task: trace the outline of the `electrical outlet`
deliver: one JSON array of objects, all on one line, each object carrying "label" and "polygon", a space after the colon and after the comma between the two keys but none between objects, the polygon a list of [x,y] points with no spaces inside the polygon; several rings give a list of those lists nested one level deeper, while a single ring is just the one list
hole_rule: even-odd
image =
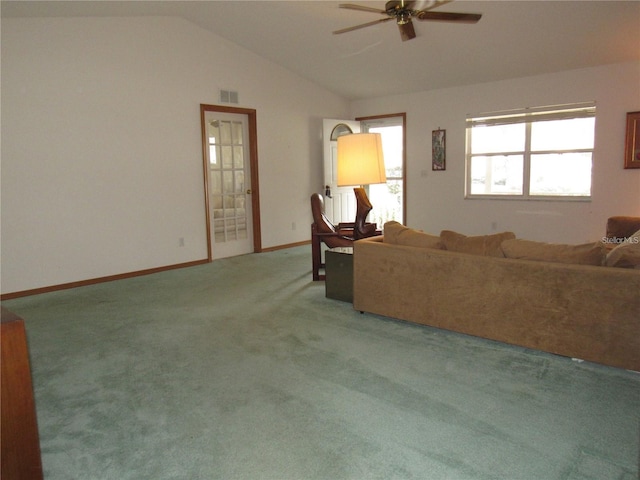
[{"label": "electrical outlet", "polygon": [[491,223],[491,227],[492,231],[496,231],[498,227],[498,225],[496,221],[494,221]]},{"label": "electrical outlet", "polygon": [[185,246],[185,242],[184,237],[180,237],[178,242],[179,246],[179,247],[183,247]]},{"label": "electrical outlet", "polygon": [[294,222],[292,222],[291,227],[291,228],[294,232],[296,229],[296,223]]}]

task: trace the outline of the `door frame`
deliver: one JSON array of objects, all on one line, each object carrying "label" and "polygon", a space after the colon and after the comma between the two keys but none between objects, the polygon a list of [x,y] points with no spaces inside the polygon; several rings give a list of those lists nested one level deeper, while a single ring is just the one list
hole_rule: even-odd
[{"label": "door frame", "polygon": [[406,121],[406,111],[401,113],[387,114],[359,117],[355,118],[355,120],[365,124],[367,120],[372,120],[397,117],[402,119],[403,133],[402,145],[403,145],[402,165],[403,171],[402,185],[403,197],[402,199],[403,203],[403,215],[402,223],[406,226],[407,212],[407,170],[407,157],[406,148],[407,144],[406,140],[407,136],[406,132],[407,128]]},{"label": "door frame", "polygon": [[207,247],[207,262],[213,262],[211,227],[210,212],[208,158],[207,154],[208,146],[205,124],[205,112],[216,112],[246,115],[248,121],[249,141],[250,182],[251,196],[253,240],[253,253],[262,253],[261,236],[260,211],[257,136],[257,114],[255,109],[251,109],[216,105],[200,104],[203,168]]}]

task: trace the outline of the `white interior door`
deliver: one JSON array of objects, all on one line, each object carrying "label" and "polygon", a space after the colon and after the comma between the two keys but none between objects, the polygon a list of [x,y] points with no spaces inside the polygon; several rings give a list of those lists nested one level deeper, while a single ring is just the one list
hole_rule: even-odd
[{"label": "white interior door", "polygon": [[[360,133],[360,123],[352,120],[323,119],[323,148],[324,170],[324,187],[322,193],[325,198],[325,212],[330,221],[335,225],[341,222],[354,222],[356,210],[355,199],[353,191],[353,186],[345,187],[338,187],[337,182],[337,137],[343,134],[354,133]],[[326,195],[327,188],[330,194]]]},{"label": "white interior door", "polygon": [[212,111],[207,111],[204,115],[208,148],[206,150],[208,169],[210,232],[213,259],[239,255],[253,252],[251,188],[251,175],[250,171],[248,121],[247,115]]}]

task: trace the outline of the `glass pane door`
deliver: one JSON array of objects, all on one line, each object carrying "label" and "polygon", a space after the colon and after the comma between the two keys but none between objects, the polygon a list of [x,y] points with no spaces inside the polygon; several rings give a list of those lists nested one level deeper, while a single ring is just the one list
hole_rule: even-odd
[{"label": "glass pane door", "polygon": [[210,212],[212,233],[213,253],[214,258],[219,258],[252,252],[252,244],[250,202],[247,197],[251,194],[247,139],[247,122],[243,115],[214,112],[207,112],[206,125],[208,149]]}]

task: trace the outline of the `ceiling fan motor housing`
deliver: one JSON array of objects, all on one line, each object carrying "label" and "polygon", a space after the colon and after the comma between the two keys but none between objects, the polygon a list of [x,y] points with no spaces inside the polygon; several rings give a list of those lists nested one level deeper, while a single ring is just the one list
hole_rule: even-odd
[{"label": "ceiling fan motor housing", "polygon": [[398,25],[404,25],[411,21],[411,18],[415,13],[411,8],[414,2],[412,1],[391,0],[386,3],[385,8],[386,13],[391,17],[396,17]]}]

